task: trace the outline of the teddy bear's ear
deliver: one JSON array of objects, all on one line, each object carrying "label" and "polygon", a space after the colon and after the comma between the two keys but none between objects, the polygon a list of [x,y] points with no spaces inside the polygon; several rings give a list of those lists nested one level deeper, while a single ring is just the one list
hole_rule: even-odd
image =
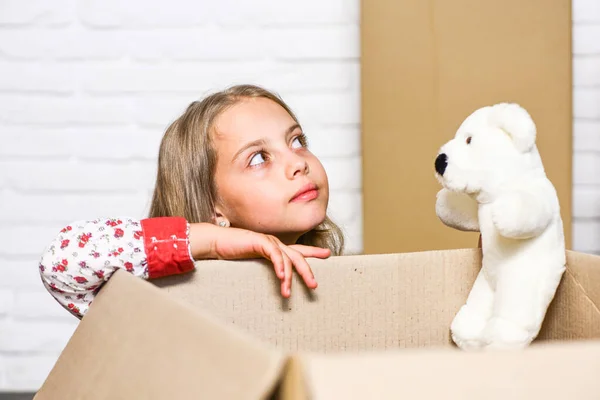
[{"label": "teddy bear's ear", "polygon": [[536,127],[534,122],[529,113],[522,107],[515,103],[499,103],[491,107],[489,118],[491,124],[505,131],[512,139],[516,148],[521,152],[527,152],[533,147],[536,141]]}]

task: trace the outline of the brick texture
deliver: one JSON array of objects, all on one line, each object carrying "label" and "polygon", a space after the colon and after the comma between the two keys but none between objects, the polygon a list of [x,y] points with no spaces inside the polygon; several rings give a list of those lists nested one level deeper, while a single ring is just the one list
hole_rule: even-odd
[{"label": "brick texture", "polygon": [[574,147],[573,162],[573,246],[574,250],[600,254],[600,180],[598,172],[600,167],[600,4],[597,0],[574,0],[572,4],[573,18],[573,110],[574,114],[573,131],[573,143]]},{"label": "brick texture", "polygon": [[167,125],[191,102],[210,92],[236,83],[256,83],[278,92],[301,119],[314,153],[321,158],[329,176],[331,188],[331,214],[347,234],[349,253],[362,251],[361,210],[359,74],[359,0],[310,0],[294,3],[265,0],[242,2],[227,0],[212,2],[169,1],[63,0],[0,1],[0,173],[0,275],[0,390],[37,390],[76,326],[77,320],[61,308],[42,287],[37,270],[40,255],[48,243],[67,222],[105,216],[145,217],[154,180],[159,141]]}]

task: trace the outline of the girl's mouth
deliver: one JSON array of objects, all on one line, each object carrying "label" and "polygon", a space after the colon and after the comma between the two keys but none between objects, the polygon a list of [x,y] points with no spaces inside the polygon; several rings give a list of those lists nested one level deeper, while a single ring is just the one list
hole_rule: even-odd
[{"label": "girl's mouth", "polygon": [[314,200],[318,197],[318,191],[317,186],[311,183],[304,186],[294,195],[290,202],[298,202]]}]

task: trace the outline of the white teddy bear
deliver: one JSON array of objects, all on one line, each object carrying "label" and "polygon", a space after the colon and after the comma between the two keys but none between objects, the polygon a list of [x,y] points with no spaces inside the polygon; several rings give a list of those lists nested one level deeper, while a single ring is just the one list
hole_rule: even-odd
[{"label": "white teddy bear", "polygon": [[451,227],[465,231],[480,231],[482,240],[482,267],[466,301],[455,317],[450,328],[453,341],[463,350],[499,348],[523,348],[529,345],[537,336],[565,269],[566,259],[563,227],[557,194],[554,187],[547,177],[536,144],[536,127],[528,112],[516,103],[501,103],[478,109],[463,121],[454,138],[441,147],[435,161],[436,177],[444,188],[437,193],[436,212],[441,221]]}]

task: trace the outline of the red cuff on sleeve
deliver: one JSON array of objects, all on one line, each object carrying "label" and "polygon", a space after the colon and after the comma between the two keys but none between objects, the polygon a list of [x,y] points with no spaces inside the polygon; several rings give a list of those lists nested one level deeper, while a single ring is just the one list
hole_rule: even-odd
[{"label": "red cuff on sleeve", "polygon": [[157,278],[184,273],[194,269],[194,262],[190,257],[188,247],[189,239],[187,233],[187,220],[181,217],[158,217],[145,219],[141,221],[142,228],[144,235],[144,245],[147,258],[149,279]]}]

